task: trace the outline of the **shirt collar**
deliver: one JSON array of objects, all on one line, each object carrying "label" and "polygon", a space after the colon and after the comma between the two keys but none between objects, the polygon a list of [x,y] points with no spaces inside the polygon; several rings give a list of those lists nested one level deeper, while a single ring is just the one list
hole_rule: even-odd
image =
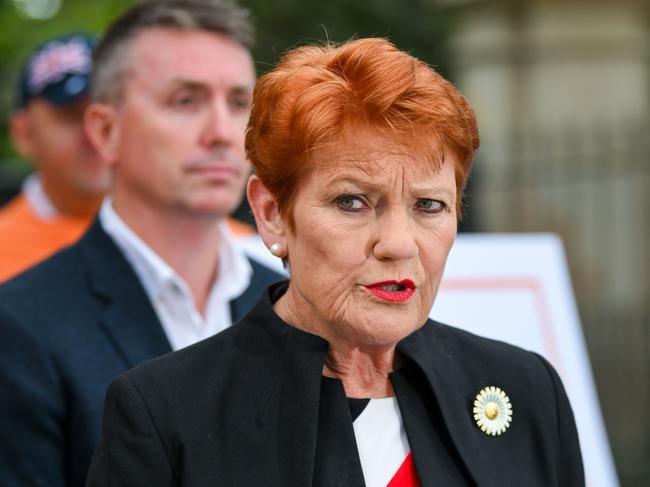
[{"label": "shirt collar", "polygon": [[[166,287],[175,286],[189,293],[189,288],[183,279],[130,228],[115,211],[110,197],[106,197],[103,202],[99,214],[99,221],[106,232],[110,235],[121,250],[138,275],[150,300],[155,300]],[[249,261],[238,247],[236,240],[230,230],[226,221],[222,220],[217,224],[221,234],[219,246],[217,250],[219,255],[218,274],[211,290],[208,305],[214,300],[231,300],[241,295],[249,286],[252,273],[252,268]]]},{"label": "shirt collar", "polygon": [[44,220],[49,221],[53,220],[59,216],[59,212],[48,197],[44,190],[41,178],[39,174],[36,172],[29,175],[24,181],[22,185],[22,190],[25,197],[35,214]]},{"label": "shirt collar", "polygon": [[182,280],[170,266],[143,241],[122,219],[113,209],[111,197],[106,197],[103,202],[99,214],[99,221],[104,229],[112,238],[132,266],[139,277],[147,295],[152,301],[157,297],[164,285],[171,281]]},{"label": "shirt collar", "polygon": [[221,220],[218,224],[221,236],[219,247],[219,272],[211,294],[217,294],[230,301],[241,295],[249,286],[252,273],[252,269],[251,264],[238,245],[236,239],[230,230],[227,221]]}]

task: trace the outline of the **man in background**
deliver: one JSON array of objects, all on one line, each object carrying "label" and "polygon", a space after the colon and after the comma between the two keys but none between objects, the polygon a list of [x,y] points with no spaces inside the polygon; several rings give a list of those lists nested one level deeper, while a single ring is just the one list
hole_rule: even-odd
[{"label": "man in background", "polygon": [[251,168],[245,157],[244,138],[256,75],[251,57],[252,30],[246,12],[225,1],[195,0],[142,1],[112,24],[95,50],[91,103],[86,112],[86,130],[102,159],[111,169],[114,184],[95,221],[79,242],[0,287],[0,475],[4,485],[82,487],[93,450],[99,440],[103,399],[107,386],[115,376],[144,361],[191,344],[222,330],[249,310],[269,284],[282,278],[243,254],[225,218],[239,204]]},{"label": "man in background", "polygon": [[15,109],[10,118],[11,139],[18,154],[33,163],[36,171],[25,180],[21,193],[0,210],[0,282],[6,280],[77,240],[88,227],[98,208],[109,184],[109,171],[100,161],[97,153],[90,144],[83,129],[83,114],[88,102],[89,79],[92,67],[92,50],[96,40],[84,34],[71,34],[48,41],[37,48],[26,60],[21,72]]}]

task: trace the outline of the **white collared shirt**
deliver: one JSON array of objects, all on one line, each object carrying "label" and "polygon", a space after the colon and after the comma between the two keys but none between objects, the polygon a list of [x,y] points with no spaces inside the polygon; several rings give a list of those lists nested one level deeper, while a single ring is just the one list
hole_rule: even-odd
[{"label": "white collared shirt", "polygon": [[34,172],[25,179],[22,185],[22,191],[33,212],[44,221],[50,221],[55,219],[59,214],[58,210],[53,204],[45,192],[39,172]]},{"label": "white collared shirt", "polygon": [[177,350],[197,342],[223,330],[232,324],[230,309],[230,301],[241,295],[249,287],[252,271],[251,265],[236,243],[225,221],[218,223],[221,236],[218,252],[218,275],[209,294],[206,306],[205,319],[195,307],[192,293],[187,283],[126,224],[114,210],[110,198],[105,198],[99,213],[99,220],[103,228],[114,241],[134,270],[145,290],[161,323],[173,350]]}]

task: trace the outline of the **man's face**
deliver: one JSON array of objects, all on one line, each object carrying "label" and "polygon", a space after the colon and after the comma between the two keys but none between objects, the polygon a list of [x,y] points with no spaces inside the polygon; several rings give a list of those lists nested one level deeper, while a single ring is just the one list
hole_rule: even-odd
[{"label": "man's face", "polygon": [[84,100],[72,105],[56,106],[40,98],[35,98],[29,102],[28,106],[15,114],[12,119],[14,140],[16,147],[22,156],[32,161],[40,173],[47,188],[58,193],[71,193],[84,197],[99,196],[107,190],[110,181],[108,169],[101,162],[97,153],[90,144],[84,132],[83,123],[83,112],[88,103]]},{"label": "man's face", "polygon": [[128,55],[129,71],[124,82],[122,103],[117,109],[116,121],[115,178],[115,200],[135,202],[160,210],[211,216],[226,216],[239,204],[250,168],[245,156],[244,141],[255,77],[253,63],[248,51],[233,40],[215,33],[154,28],[140,33],[134,40]]}]

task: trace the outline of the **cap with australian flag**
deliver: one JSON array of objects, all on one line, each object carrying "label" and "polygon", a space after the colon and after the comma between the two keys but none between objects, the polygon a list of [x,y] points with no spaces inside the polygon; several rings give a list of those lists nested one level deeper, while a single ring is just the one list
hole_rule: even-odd
[{"label": "cap with australian flag", "polygon": [[18,90],[17,107],[24,107],[34,98],[42,98],[55,105],[66,105],[79,101],[87,95],[92,67],[92,51],[97,41],[97,37],[79,32],[52,39],[40,45],[27,59],[21,72]]}]

